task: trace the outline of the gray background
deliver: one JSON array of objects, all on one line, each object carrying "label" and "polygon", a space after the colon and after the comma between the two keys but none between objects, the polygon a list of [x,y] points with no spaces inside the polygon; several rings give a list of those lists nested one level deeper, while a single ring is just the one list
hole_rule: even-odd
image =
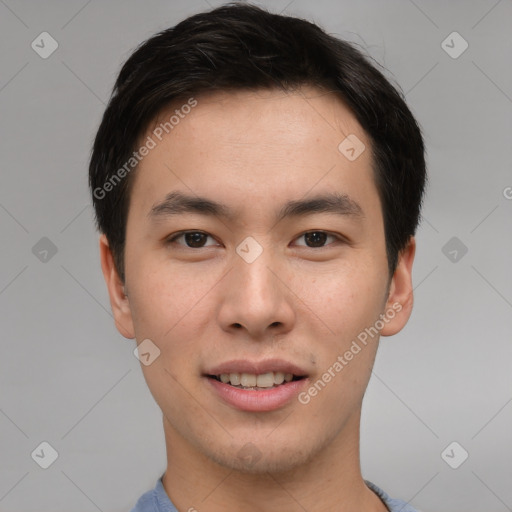
[{"label": "gray background", "polygon": [[[214,1],[28,1],[0,0],[1,65],[0,100],[2,130],[1,150],[0,227],[1,231],[0,302],[2,355],[0,362],[0,512],[128,511],[143,492],[153,486],[166,467],[160,412],[148,391],[133,351],[136,342],[123,339],[115,329],[101,272],[87,181],[87,166],[91,143],[120,65],[139,42],[191,14],[221,4]],[[512,325],[511,220],[512,214],[512,104],[512,4],[511,0],[451,1],[402,0],[386,1],[283,0],[259,2],[274,11],[306,17],[337,35],[358,43],[389,70],[388,76],[400,84],[426,135],[430,183],[420,230],[414,276],[416,289],[415,310],[407,327],[396,337],[383,338],[363,407],[362,430],[362,467],[364,477],[425,512],[512,511],[512,348],[510,332]],[[45,471],[30,456],[42,441],[47,441],[60,453],[56,461]],[[42,59],[30,46],[42,31],[48,31],[60,46],[48,59]],[[440,454],[455,440],[470,456],[458,469],[452,469]],[[451,58],[440,44],[455,30],[470,44],[459,58]],[[44,255],[45,237],[51,240],[58,252]],[[447,40],[453,51],[461,49],[460,40]],[[460,460],[461,447],[449,453],[452,461]],[[454,236],[458,245],[442,248]],[[469,251],[462,257],[462,243]]]}]

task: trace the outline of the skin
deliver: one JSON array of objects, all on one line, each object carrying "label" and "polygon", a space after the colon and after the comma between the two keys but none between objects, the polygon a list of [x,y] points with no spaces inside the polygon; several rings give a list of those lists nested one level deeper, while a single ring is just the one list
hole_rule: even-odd
[{"label": "skin", "polygon": [[[334,95],[307,88],[294,92],[272,91],[217,93],[197,97],[198,104],[139,164],[131,193],[125,253],[126,283],[120,281],[105,235],[100,236],[101,261],[116,325],[122,335],[140,342],[148,337],[162,351],[150,366],[141,366],[151,393],[162,410],[168,462],[163,481],[166,492],[180,511],[275,510],[320,512],[385,511],[386,507],[365,484],[360,471],[359,436],[361,406],[379,343],[376,335],[306,406],[295,399],[276,411],[242,412],[216,397],[202,373],[206,368],[234,359],[261,360],[280,357],[305,369],[310,383],[316,382],[361,333],[397,302],[402,308],[383,326],[380,335],[393,335],[404,327],[413,308],[411,275],[415,249],[414,237],[401,255],[394,276],[388,275],[383,218],[372,168],[370,141],[348,108]],[[172,190],[207,197],[235,209],[238,216],[230,220],[192,213],[151,220],[147,213]],[[345,194],[360,205],[363,216],[316,213],[275,222],[275,213],[285,202],[334,191]],[[355,134],[367,148],[355,161],[349,161],[337,148],[346,135]],[[249,235],[261,245],[263,253],[249,265],[234,250]],[[166,245],[166,239],[181,230],[204,231],[203,247],[189,248],[184,237]],[[315,248],[302,234],[321,230],[344,238],[328,237]],[[250,442],[260,456],[249,463],[240,456],[240,450]]]}]

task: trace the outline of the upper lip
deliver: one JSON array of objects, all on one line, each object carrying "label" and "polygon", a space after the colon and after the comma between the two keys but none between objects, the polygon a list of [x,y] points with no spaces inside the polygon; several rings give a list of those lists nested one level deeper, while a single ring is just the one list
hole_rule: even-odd
[{"label": "upper lip", "polygon": [[280,359],[269,359],[261,361],[251,361],[238,359],[240,360],[232,360],[217,365],[205,371],[205,375],[210,375],[217,376],[222,374],[239,373],[245,373],[258,375],[271,372],[276,372],[289,373],[295,376],[306,377],[307,373],[305,370],[294,364]]}]

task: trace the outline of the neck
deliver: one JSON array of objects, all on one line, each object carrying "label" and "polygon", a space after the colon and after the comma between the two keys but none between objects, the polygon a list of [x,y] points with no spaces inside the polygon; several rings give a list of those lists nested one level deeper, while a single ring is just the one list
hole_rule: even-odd
[{"label": "neck", "polygon": [[387,509],[378,496],[365,485],[360,469],[359,448],[359,413],[350,419],[332,442],[328,443],[322,451],[316,454],[306,463],[285,472],[244,473],[220,465],[207,457],[185,441],[164,418],[164,425],[168,463],[163,482],[166,492],[178,510],[196,512],[224,512],[228,510],[243,510],[247,512],[258,512],[262,510],[286,510],[292,512],[347,512],[357,510],[368,512],[386,512]]}]

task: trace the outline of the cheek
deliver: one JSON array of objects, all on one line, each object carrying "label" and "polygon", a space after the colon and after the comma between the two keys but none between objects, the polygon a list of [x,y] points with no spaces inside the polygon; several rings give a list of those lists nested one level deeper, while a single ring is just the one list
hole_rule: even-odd
[{"label": "cheek", "polygon": [[147,270],[150,266],[142,266],[134,271],[134,275],[141,276],[131,289],[134,299],[131,305],[137,341],[150,338],[160,350],[160,355],[149,366],[141,365],[144,377],[149,389],[156,401],[168,417],[182,417],[181,411],[186,408],[195,414],[199,414],[189,402],[190,397],[184,389],[193,391],[197,374],[197,360],[201,351],[200,340],[205,339],[201,333],[207,320],[211,318],[211,306],[208,302],[208,291],[212,286],[209,282],[177,271],[160,267],[159,270]]},{"label": "cheek", "polygon": [[186,324],[193,318],[192,326],[199,326],[203,321],[205,299],[218,278],[211,270],[203,272],[195,267],[193,273],[190,268],[180,268],[170,263],[148,259],[146,262],[142,261],[131,269],[130,293],[132,297],[130,304],[136,330],[143,336],[148,337],[162,338],[163,342]]},{"label": "cheek", "polygon": [[357,335],[359,330],[363,329],[376,320],[382,308],[386,284],[381,274],[373,267],[359,263],[356,265],[346,264],[313,277],[305,271],[300,274],[300,278],[296,280],[297,294],[311,310],[309,316],[313,313],[329,328],[328,335],[344,340],[351,336]]},{"label": "cheek", "polygon": [[[318,397],[311,409],[318,412],[333,403],[344,403],[347,408],[354,408],[365,390],[369,380],[378,345],[378,336],[372,331],[373,336],[368,335],[368,331],[375,323],[382,311],[382,301],[386,284],[380,274],[374,269],[354,265],[342,272],[337,272],[303,280],[303,293],[308,295],[305,301],[311,311],[306,315],[314,321],[314,317],[318,317],[317,326],[322,334],[319,339],[317,329],[313,329],[310,334],[313,339],[317,338],[318,343],[315,349],[317,360],[317,370],[312,383],[312,393]],[[343,407],[339,414],[343,414]]]},{"label": "cheek", "polygon": [[[378,345],[378,334],[369,331],[379,317],[382,305],[382,294],[378,289],[381,284],[371,276],[354,273],[349,276],[336,279],[332,276],[321,280],[317,278],[313,285],[318,292],[310,294],[308,305],[316,315],[309,314],[310,319],[317,315],[320,319],[318,326],[328,326],[328,331],[323,327],[321,338],[313,329],[311,333],[312,339],[317,338],[317,344],[314,349],[317,362],[316,371],[311,380],[310,386],[302,397],[304,403],[309,401],[309,410],[313,417],[334,427],[344,420],[347,411],[354,410],[358,407],[369,381]],[[326,408],[331,411],[328,421],[325,416]],[[319,292],[318,287],[321,283],[323,292]]]}]

